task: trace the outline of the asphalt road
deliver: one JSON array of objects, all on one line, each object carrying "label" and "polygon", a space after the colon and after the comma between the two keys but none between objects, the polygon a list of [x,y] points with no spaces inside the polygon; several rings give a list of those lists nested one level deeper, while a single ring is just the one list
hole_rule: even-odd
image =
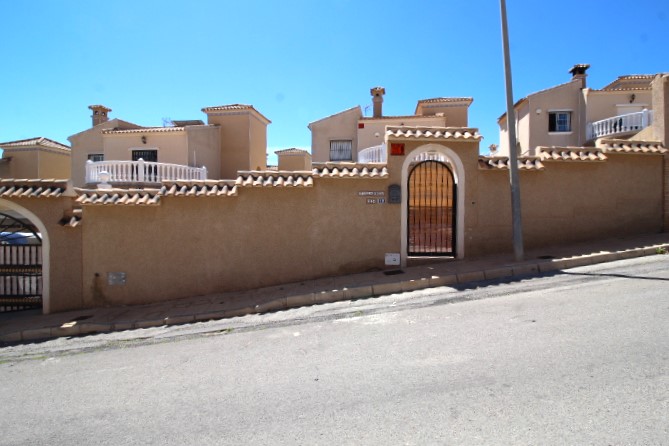
[{"label": "asphalt road", "polygon": [[561,274],[505,283],[480,283],[464,289],[443,288],[206,323],[58,340],[0,349],[0,444],[389,444],[536,444],[669,445],[669,256],[656,256],[570,270]]}]

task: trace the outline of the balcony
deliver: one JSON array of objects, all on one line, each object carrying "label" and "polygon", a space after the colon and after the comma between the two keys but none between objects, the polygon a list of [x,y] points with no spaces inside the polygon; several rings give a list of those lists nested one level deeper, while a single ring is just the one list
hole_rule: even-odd
[{"label": "balcony", "polygon": [[[206,167],[198,168],[181,165],[152,162],[146,162],[141,159],[137,161],[100,161],[98,162],[88,161],[86,165],[86,184],[94,184],[104,182],[108,183],[135,184],[158,184],[164,181],[177,180],[207,180],[207,171]],[[106,181],[103,181],[103,177],[110,177]]]},{"label": "balcony", "polygon": [[358,162],[363,164],[370,163],[387,163],[387,149],[385,144],[380,145],[371,147],[361,150],[358,154]]},{"label": "balcony", "polygon": [[593,140],[602,137],[620,135],[625,134],[636,133],[652,124],[652,110],[643,109],[644,111],[620,115],[587,124],[586,134],[587,140]]}]

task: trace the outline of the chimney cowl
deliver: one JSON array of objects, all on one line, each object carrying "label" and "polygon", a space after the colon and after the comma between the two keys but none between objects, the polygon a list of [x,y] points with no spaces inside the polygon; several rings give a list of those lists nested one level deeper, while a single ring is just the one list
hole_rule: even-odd
[{"label": "chimney cowl", "polygon": [[585,75],[587,70],[590,68],[590,64],[576,64],[568,71],[574,76],[581,75]]},{"label": "chimney cowl", "polygon": [[373,104],[373,117],[377,118],[382,117],[382,111],[383,97],[385,94],[385,88],[381,87],[375,87],[370,90],[372,96]]},{"label": "chimney cowl", "polygon": [[91,105],[87,107],[92,111],[92,125],[93,127],[109,120],[108,113],[112,111],[111,109],[103,105]]},{"label": "chimney cowl", "polygon": [[586,79],[587,75],[586,72],[590,66],[589,64],[575,64],[569,71],[572,75],[572,80],[580,79],[582,84],[582,88],[586,88]]}]

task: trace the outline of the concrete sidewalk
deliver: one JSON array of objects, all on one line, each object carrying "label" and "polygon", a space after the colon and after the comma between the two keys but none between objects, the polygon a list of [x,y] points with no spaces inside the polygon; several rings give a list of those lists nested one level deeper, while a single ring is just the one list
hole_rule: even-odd
[{"label": "concrete sidewalk", "polygon": [[537,275],[546,272],[623,259],[657,254],[669,249],[669,232],[563,246],[525,252],[526,261],[516,262],[512,254],[491,256],[472,260],[449,260],[408,267],[400,271],[382,271],[313,280],[247,291],[198,296],[154,304],[80,310],[47,315],[38,314],[34,311],[6,313],[0,313],[0,345],[44,340],[53,338],[188,323],[282,310],[290,308],[351,299],[364,298],[440,286],[462,286],[470,282]]}]

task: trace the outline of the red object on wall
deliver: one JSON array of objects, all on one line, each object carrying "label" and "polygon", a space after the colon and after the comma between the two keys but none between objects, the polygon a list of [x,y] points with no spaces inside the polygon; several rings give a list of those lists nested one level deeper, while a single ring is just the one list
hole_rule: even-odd
[{"label": "red object on wall", "polygon": [[405,148],[404,143],[391,143],[391,156],[403,156],[405,153]]},{"label": "red object on wall", "polygon": [[359,129],[363,129],[365,126],[365,124],[361,122],[359,124],[358,122],[358,127]]}]

